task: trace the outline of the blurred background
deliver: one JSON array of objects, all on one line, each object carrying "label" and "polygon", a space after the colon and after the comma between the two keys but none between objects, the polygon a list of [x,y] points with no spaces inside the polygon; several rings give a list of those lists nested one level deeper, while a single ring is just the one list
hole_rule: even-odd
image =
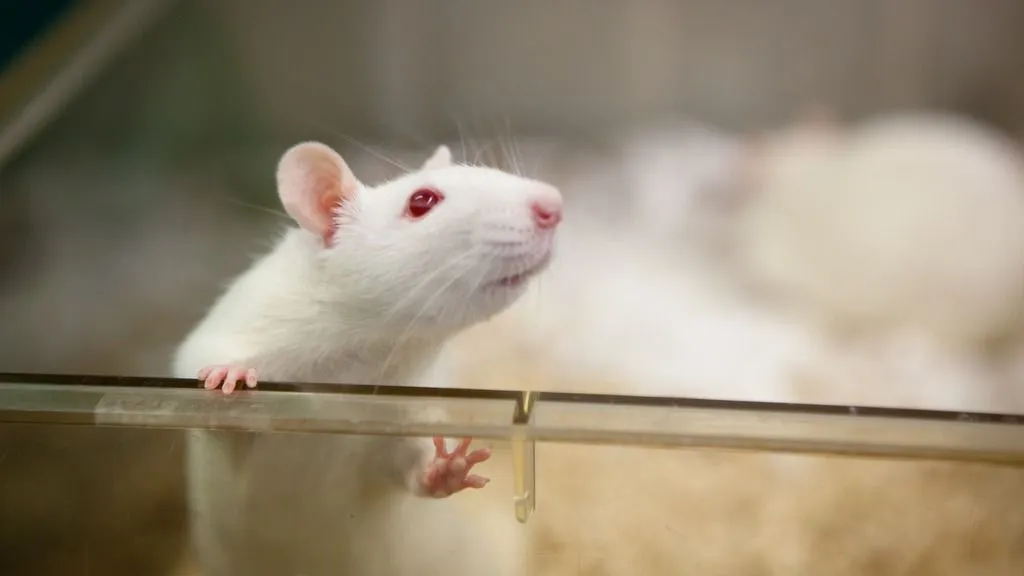
[{"label": "blurred background", "polygon": [[[824,106],[846,122],[906,109],[940,110],[982,123],[1010,138],[1024,137],[1024,3],[1017,0],[774,0],[636,0],[596,3],[588,0],[446,1],[238,0],[93,0],[11,5],[0,9],[0,123],[0,371],[166,375],[170,354],[231,275],[239,272],[285,222],[277,213],[272,167],[287,145],[310,138],[337,147],[363,179],[372,182],[397,172],[387,158],[416,163],[439,142],[451,143],[460,157],[503,165],[511,160],[494,150],[514,145],[531,173],[558,182],[582,206],[617,205],[633,186],[676,186],[672,170],[704,153],[677,145],[694,131],[715,142],[785,126],[810,107]],[[178,433],[0,427],[0,574],[169,574],[179,563],[185,523]]]}]

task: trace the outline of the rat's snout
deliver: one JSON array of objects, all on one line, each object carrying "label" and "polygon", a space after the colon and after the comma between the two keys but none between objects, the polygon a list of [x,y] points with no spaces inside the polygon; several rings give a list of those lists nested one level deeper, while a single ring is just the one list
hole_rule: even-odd
[{"label": "rat's snout", "polygon": [[530,205],[532,218],[537,226],[542,229],[551,229],[557,226],[562,220],[562,201],[561,196],[556,189],[552,188],[541,196],[533,199]]},{"label": "rat's snout", "polygon": [[560,222],[562,217],[561,210],[561,204],[548,201],[534,201],[531,206],[533,220],[539,228],[546,229],[554,228]]}]

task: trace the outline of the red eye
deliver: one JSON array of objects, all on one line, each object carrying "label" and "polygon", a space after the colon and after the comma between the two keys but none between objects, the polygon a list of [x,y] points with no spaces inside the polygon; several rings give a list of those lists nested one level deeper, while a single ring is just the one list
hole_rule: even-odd
[{"label": "red eye", "polygon": [[426,188],[422,188],[413,193],[409,198],[406,211],[409,216],[413,218],[419,218],[425,215],[443,200],[443,196],[438,192],[432,189]]}]

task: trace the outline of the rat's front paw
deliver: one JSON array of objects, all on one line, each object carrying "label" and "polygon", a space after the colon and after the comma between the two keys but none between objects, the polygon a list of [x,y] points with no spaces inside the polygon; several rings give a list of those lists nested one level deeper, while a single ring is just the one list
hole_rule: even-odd
[{"label": "rat's front paw", "polygon": [[229,394],[235,390],[238,383],[244,381],[247,387],[254,388],[257,384],[257,374],[255,369],[237,365],[213,365],[202,368],[198,373],[197,378],[204,383],[204,388],[211,390],[221,387],[224,394]]},{"label": "rat's front paw", "polygon": [[435,437],[433,441],[435,449],[435,458],[428,466],[420,479],[420,484],[426,495],[436,498],[444,498],[467,488],[482,488],[490,481],[486,478],[468,473],[473,466],[490,458],[492,452],[488,449],[480,449],[467,454],[472,438],[464,438],[453,452],[448,453],[442,437]]}]

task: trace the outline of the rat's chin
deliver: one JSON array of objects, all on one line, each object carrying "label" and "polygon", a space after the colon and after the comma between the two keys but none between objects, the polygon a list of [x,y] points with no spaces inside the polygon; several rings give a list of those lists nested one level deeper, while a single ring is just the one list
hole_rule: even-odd
[{"label": "rat's chin", "polygon": [[482,288],[487,291],[494,292],[507,292],[511,295],[522,292],[530,280],[547,268],[551,260],[551,252],[549,251],[539,260],[534,264],[524,269],[520,269],[513,273],[505,275],[484,284]]}]

